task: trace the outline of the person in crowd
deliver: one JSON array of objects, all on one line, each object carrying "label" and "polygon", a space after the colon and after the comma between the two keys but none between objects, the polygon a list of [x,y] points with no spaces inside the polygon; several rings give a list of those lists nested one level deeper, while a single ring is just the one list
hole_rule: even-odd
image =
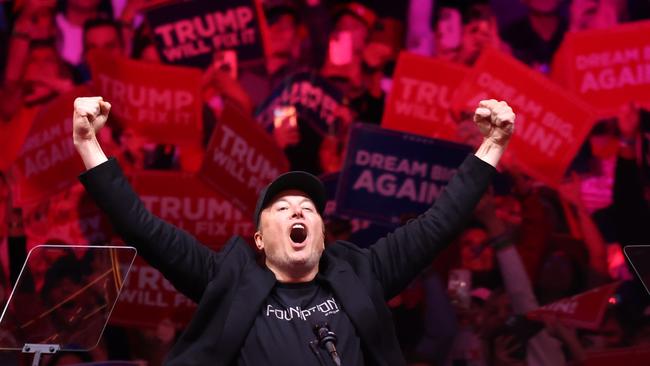
[{"label": "person in crowd", "polygon": [[[495,253],[495,257],[503,280],[505,292],[507,294],[512,313],[520,316],[539,307],[538,300],[534,293],[531,281],[527,273],[523,262],[515,246],[515,231],[519,231],[519,227],[510,225],[498,216],[492,213],[496,211],[492,195],[488,194],[477,208],[476,217],[486,226],[486,232],[490,238],[490,246]],[[560,365],[565,363],[559,342],[551,338],[548,333],[544,332],[537,334],[531,331],[530,339],[518,339],[525,344],[525,359],[527,365]],[[516,241],[524,243],[529,239],[523,235],[526,231],[520,231]],[[495,355],[501,358],[509,358],[513,356],[508,352],[496,352]],[[504,347],[504,339],[496,338],[497,349]],[[530,222],[525,222],[521,225],[530,225]],[[483,334],[490,332],[484,329]],[[513,348],[509,344],[506,348]],[[532,323],[529,328],[533,327]]]},{"label": "person in crowd", "polygon": [[562,14],[562,0],[522,0],[528,9],[527,16],[515,22],[501,32],[503,40],[509,44],[515,57],[535,69],[548,74],[550,63],[555,52],[561,44],[569,23]]},{"label": "person in crowd", "polygon": [[[87,169],[80,180],[110,218],[125,240],[137,246],[140,254],[156,267],[183,293],[200,304],[194,319],[168,357],[168,362],[182,362],[187,359],[200,363],[229,364],[233,362],[286,364],[300,360],[316,364],[319,358],[356,364],[371,362],[382,364],[405,364],[388,319],[388,310],[384,302],[398,293],[430,262],[432,258],[454,235],[480,198],[513,132],[515,115],[506,103],[493,100],[480,102],[475,118],[485,137],[485,143],[459,169],[459,176],[451,181],[432,209],[364,251],[344,242],[324,246],[324,228],[321,217],[325,201],[324,188],[317,178],[303,172],[291,172],[277,178],[260,194],[254,219],[257,230],[254,236],[255,247],[264,255],[264,266],[258,265],[253,251],[240,237],[234,237],[220,253],[214,252],[201,245],[190,235],[158,219],[146,210],[124,178],[114,160],[108,160],[96,140],[96,133],[106,122],[111,105],[100,97],[78,98],[75,102],[73,137],[77,149]],[[321,324],[316,318],[329,315],[328,323],[337,334],[340,359],[336,353],[324,354],[315,346],[309,346],[314,337],[312,328]],[[288,318],[290,309],[308,309],[321,303],[330,305],[328,313],[316,310],[314,320],[299,310],[296,317]],[[375,315],[367,314],[371,307]]]},{"label": "person in crowd", "polygon": [[83,30],[83,46],[82,61],[75,69],[75,82],[78,84],[84,83],[90,80],[89,59],[89,55],[96,51],[100,51],[115,56],[126,56],[126,48],[122,37],[121,24],[113,20],[101,18],[89,19],[84,25]]},{"label": "person in crowd", "polygon": [[604,0],[600,1],[590,0],[572,0],[570,4],[569,13],[569,21],[568,30],[572,32],[591,29],[603,29],[614,26],[625,19],[626,5],[624,1],[616,0]]},{"label": "person in crowd", "polygon": [[[438,49],[440,58],[467,66],[472,66],[485,48],[494,48],[506,53],[510,52],[508,46],[499,37],[496,19],[489,6],[481,3],[456,8],[451,6],[442,8],[438,22],[436,39],[441,43]],[[456,124],[456,141],[472,146],[479,146],[481,139],[480,135],[472,126],[472,111],[464,110],[450,116]],[[462,15],[462,31],[459,36],[461,40],[456,47],[452,46],[453,42],[449,39],[456,37],[455,33],[456,11]],[[448,14],[446,18],[441,17],[446,13]],[[444,22],[445,26],[439,23]]]},{"label": "person in crowd", "polygon": [[299,71],[320,68],[324,58],[324,53],[327,48],[327,37],[331,28],[330,21],[325,4],[320,2],[311,3],[307,2],[303,3],[293,0],[272,0],[265,2],[264,8],[268,26],[268,56],[264,64],[260,67],[249,67],[238,71],[238,81],[251,99],[253,106],[258,106],[270,95],[271,91],[280,85],[286,78]]},{"label": "person in crowd", "polygon": [[54,38],[56,34],[56,29],[54,19],[54,1],[49,1],[29,0],[17,9],[16,19],[13,25],[10,36],[7,43],[7,56],[6,65],[3,78],[5,85],[15,83],[21,79],[25,64],[25,60],[28,56],[31,41],[42,41]]},{"label": "person in crowd", "polygon": [[354,99],[360,96],[364,90],[362,75],[362,69],[363,53],[370,35],[377,22],[377,15],[373,10],[359,3],[353,2],[339,5],[335,8],[333,29],[329,36],[329,44],[325,61],[321,73],[338,87],[348,99]]},{"label": "person in crowd", "polygon": [[[72,74],[69,69],[59,57],[52,39],[46,40],[26,40],[24,44],[25,50],[20,67],[13,70],[9,78],[9,67],[6,82],[0,90],[0,120],[3,136],[0,137],[8,155],[5,159],[13,159],[20,149],[20,145],[29,132],[29,128],[24,126],[30,126],[41,107],[63,93],[67,92],[73,88]],[[13,47],[18,43],[12,43]]]},{"label": "person in crowd", "polygon": [[124,56],[125,52],[125,45],[121,36],[120,29],[120,24],[114,21],[106,19],[99,18],[97,19],[92,19],[84,23],[83,34],[83,54],[84,60],[87,64],[87,58],[89,53],[95,50],[100,50],[115,56]]},{"label": "person in crowd", "polygon": [[434,55],[443,59],[454,62],[457,58],[462,43],[463,35],[463,27],[462,6],[452,1],[446,1],[444,2],[437,2],[436,12],[434,14],[434,45],[435,50]]},{"label": "person in crowd", "polygon": [[55,21],[59,39],[58,46],[58,50],[61,57],[65,62],[74,67],[78,66],[83,60],[84,25],[87,21],[99,18],[105,18],[110,19],[112,15],[110,8],[110,2],[103,0],[66,0],[59,3],[59,7],[55,16]]},{"label": "person in crowd", "polygon": [[[357,90],[345,87],[342,89],[349,92],[344,99],[348,101],[346,106],[340,110],[341,123],[338,131],[325,137],[319,152],[321,167],[324,173],[340,171],[343,162],[349,127],[353,121],[378,125],[382,120],[385,97],[390,88],[392,74],[401,45],[402,31],[402,24],[393,18],[379,18],[376,23],[363,50],[360,69],[355,67],[354,71],[359,72],[361,87]],[[342,85],[350,85],[344,81]],[[357,76],[350,79],[357,80]]]},{"label": "person in crowd", "polygon": [[482,50],[488,47],[497,49],[510,54],[510,48],[499,36],[496,18],[490,7],[486,4],[477,3],[468,6],[462,11],[463,21],[462,40],[457,55],[456,62],[469,66],[473,65],[481,54]]},{"label": "person in crowd", "polygon": [[637,158],[646,159],[646,155],[639,157],[638,150],[644,138],[642,134],[642,122],[647,123],[649,113],[633,103],[630,103],[622,108],[618,119],[621,136],[616,165],[613,192],[613,205],[616,230],[620,244],[624,247],[628,245],[650,243],[650,231],[647,227],[647,223],[650,218],[650,210],[648,206],[644,170],[638,167]]},{"label": "person in crowd", "polygon": [[405,45],[407,50],[414,53],[429,56],[433,55],[435,47],[434,34],[432,27],[433,22],[432,18],[437,14],[437,10],[434,14],[434,9],[439,3],[438,1],[428,0],[410,0],[408,3],[406,23],[407,24]]}]

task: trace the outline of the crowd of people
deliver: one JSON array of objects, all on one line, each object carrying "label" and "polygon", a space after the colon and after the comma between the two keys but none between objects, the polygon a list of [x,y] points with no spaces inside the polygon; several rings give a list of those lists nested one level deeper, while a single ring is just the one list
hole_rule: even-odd
[{"label": "crowd of people", "polygon": [[[643,105],[631,102],[621,105],[618,117],[597,121],[560,187],[551,188],[510,166],[501,172],[508,184],[507,192],[487,192],[472,220],[456,241],[405,291],[389,302],[403,351],[411,365],[589,365],[592,355],[608,350],[627,349],[650,343],[650,298],[622,253],[625,245],[650,243],[648,200],[650,193],[644,177],[641,135],[648,116]],[[650,18],[650,3],[643,0],[504,0],[343,2],[331,0],[261,0],[268,30],[267,54],[263,68],[216,62],[203,70],[204,150],[226,104],[233,105],[252,118],[275,89],[297,72],[309,71],[322,77],[342,94],[341,125],[324,136],[294,114],[285,115],[272,129],[271,136],[286,156],[291,167],[318,175],[340,171],[345,154],[348,127],[353,123],[380,124],[398,54],[408,51],[472,67],[485,47],[496,48],[513,56],[543,75],[551,75],[554,56],[566,34],[593,29],[602,29]],[[33,120],[42,107],[79,85],[92,83],[88,55],[96,50],[149,63],[163,63],[144,12],[174,0],[17,0],[0,3],[0,122],[5,133],[17,133],[15,126]],[[29,248],[31,232],[53,244],[67,244],[47,219],[82,207],[83,191],[77,186],[30,207],[14,207],[11,175],[6,170],[0,173],[1,301],[7,300]],[[182,326],[163,319],[156,330],[109,325],[98,347],[90,352],[61,354],[47,361],[50,366],[112,359],[145,361],[150,365],[160,365]],[[188,153],[177,146],[150,141],[127,126],[109,123],[100,137],[106,155],[115,156],[127,173],[144,170],[196,171],[196,152]],[[537,308],[620,280],[598,330],[578,329],[551,315],[535,322],[523,316]],[[330,217],[326,228],[329,239],[344,239],[353,235],[359,224],[342,217]],[[18,354],[3,351],[2,364],[19,364]],[[111,234],[90,239],[89,244],[102,244],[114,238]],[[465,143],[475,145],[474,136],[467,134]]]}]

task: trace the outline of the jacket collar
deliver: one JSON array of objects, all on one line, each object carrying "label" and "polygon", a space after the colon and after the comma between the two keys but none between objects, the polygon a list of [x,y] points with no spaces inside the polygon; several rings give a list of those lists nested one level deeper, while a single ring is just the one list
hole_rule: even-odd
[{"label": "jacket collar", "polygon": [[[328,286],[354,326],[365,348],[370,351],[364,356],[378,356],[384,353],[378,348],[382,344],[381,339],[382,332],[377,323],[380,318],[367,290],[348,262],[338,259],[325,250],[320,262],[319,276]],[[378,365],[383,363],[381,359],[376,359],[375,361]]]},{"label": "jacket collar", "polygon": [[219,348],[223,353],[227,355],[228,363],[232,362],[243,345],[246,337],[248,333],[252,328],[256,318],[273,288],[276,282],[275,276],[268,268],[259,266],[256,262],[249,262],[247,266],[242,270],[242,277],[234,295],[230,309],[224,325],[222,334],[219,343]]}]

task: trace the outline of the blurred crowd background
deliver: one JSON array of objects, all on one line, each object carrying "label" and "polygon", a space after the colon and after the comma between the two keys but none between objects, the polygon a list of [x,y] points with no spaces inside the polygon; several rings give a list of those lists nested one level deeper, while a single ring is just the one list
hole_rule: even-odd
[{"label": "blurred crowd background", "polygon": [[[632,98],[621,106],[617,117],[597,121],[561,185],[552,188],[509,166],[501,172],[509,184],[506,194],[489,192],[479,206],[468,228],[405,292],[390,301],[402,348],[411,365],[599,365],[607,354],[644,364],[636,352],[650,346],[650,298],[622,252],[625,245],[650,244],[647,202],[650,198],[640,144],[648,112]],[[471,67],[486,47],[496,48],[515,57],[546,78],[552,72],[553,58],[567,33],[609,28],[650,18],[649,0],[527,0],[457,1],[425,0],[348,2],[329,0],[263,0],[261,4],[266,20],[267,50],[263,63],[248,67],[231,52],[215,52],[209,66],[202,68],[203,144],[196,152],[148,139],[127,126],[110,122],[100,138],[107,155],[115,156],[127,173],[149,170],[193,172],[226,105],[234,106],[252,119],[268,97],[290,76],[306,71],[327,81],[342,96],[341,125],[326,135],[319,134],[290,109],[281,111],[269,135],[286,156],[292,169],[302,169],[318,175],[339,171],[345,154],[348,126],[354,122],[380,125],[398,54],[407,51]],[[79,86],[92,83],[88,57],[94,51],[154,64],[164,62],[144,13],[171,2],[166,0],[22,0],[0,2],[0,123],[3,142],[24,139],[17,126],[30,122],[44,106]],[[16,204],[12,176],[9,169],[0,173],[0,299],[6,302],[29,249],[37,244],[82,244],[78,236],[66,236],[57,222],[83,217],[90,204],[79,186],[70,187],[40,202],[23,206]],[[135,360],[148,365],[160,365],[184,324],[163,316],[154,327],[109,324],[98,346],[89,352],[63,353],[45,360],[50,366],[110,360]],[[534,319],[524,316],[543,306],[613,283],[613,290],[606,296],[605,312],[597,327],[585,329],[549,311]],[[366,247],[372,240],[357,234],[370,223],[331,215],[327,219],[327,240],[356,238],[354,242]],[[84,245],[120,242],[106,223],[101,223],[101,236],[85,237]],[[62,266],[68,255],[43,260],[33,274]],[[27,362],[15,352],[1,352],[3,366]],[[83,273],[72,273],[72,281],[82,282]],[[471,132],[464,142],[474,145]],[[35,281],[36,290],[46,285]]]}]

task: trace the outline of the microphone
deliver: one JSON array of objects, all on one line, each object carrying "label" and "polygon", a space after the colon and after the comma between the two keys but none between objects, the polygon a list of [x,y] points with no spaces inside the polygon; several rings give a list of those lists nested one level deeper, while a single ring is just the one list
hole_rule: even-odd
[{"label": "microphone", "polygon": [[[337,336],[329,327],[327,322],[323,319],[309,319],[313,326],[313,330],[317,338],[319,346],[325,349],[329,354],[333,361],[336,366],[340,366],[341,364],[340,357],[336,349]],[[312,317],[321,318],[317,315],[312,313]]]}]

